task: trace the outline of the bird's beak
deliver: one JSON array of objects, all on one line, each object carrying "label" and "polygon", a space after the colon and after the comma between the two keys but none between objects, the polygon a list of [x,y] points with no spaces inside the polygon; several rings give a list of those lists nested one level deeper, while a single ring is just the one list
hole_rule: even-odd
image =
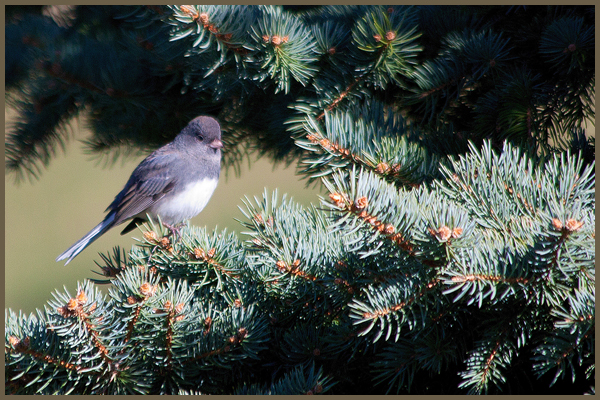
[{"label": "bird's beak", "polygon": [[210,147],[214,149],[220,149],[224,147],[222,140],[216,139],[209,144],[209,148]]}]

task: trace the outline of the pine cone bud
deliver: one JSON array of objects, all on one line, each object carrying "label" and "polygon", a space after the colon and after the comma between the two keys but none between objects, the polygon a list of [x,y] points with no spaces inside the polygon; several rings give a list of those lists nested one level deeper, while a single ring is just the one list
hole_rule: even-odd
[{"label": "pine cone bud", "polygon": [[146,231],[148,232],[144,232],[143,235],[146,240],[150,242],[157,243],[158,241],[157,234],[153,231]]},{"label": "pine cone bud", "polygon": [[170,245],[170,241],[168,237],[164,237],[160,239],[160,245],[161,247],[166,249],[169,248]]},{"label": "pine cone bud", "polygon": [[343,208],[345,205],[344,197],[339,193],[330,193],[329,196],[331,200],[335,203],[337,207]]},{"label": "pine cone bud", "polygon": [[147,283],[142,284],[139,289],[141,294],[148,297],[148,296],[152,296],[154,294],[156,290],[156,286],[152,286],[150,283],[146,282]]},{"label": "pine cone bud", "polygon": [[20,343],[21,342],[20,339],[14,336],[9,336],[9,340],[8,338],[9,344],[13,347],[17,347]]},{"label": "pine cone bud", "polygon": [[83,291],[80,291],[77,295],[76,300],[77,298],[78,303],[81,305],[85,304],[87,301],[87,297]]},{"label": "pine cone bud", "polygon": [[553,218],[552,220],[552,224],[555,229],[557,230],[561,230],[563,226],[562,222],[558,219],[557,218]]},{"label": "pine cone bud", "polygon": [[443,241],[447,240],[451,237],[452,233],[452,232],[449,227],[445,226],[440,227],[436,232],[435,230],[430,228],[429,231],[432,235]]},{"label": "pine cone bud", "polygon": [[206,255],[204,250],[200,248],[195,248],[194,251],[194,255],[196,259],[200,260],[204,260],[206,259]]},{"label": "pine cone bud", "polygon": [[204,25],[207,25],[209,21],[209,17],[207,13],[201,13],[199,17],[200,22]]},{"label": "pine cone bud", "polygon": [[79,302],[75,299],[71,298],[67,303],[67,305],[66,305],[68,310],[72,311],[78,308],[79,306]]},{"label": "pine cone bud", "polygon": [[393,31],[388,31],[385,36],[386,38],[386,40],[391,41],[395,39],[396,37],[396,33]]},{"label": "pine cone bud", "polygon": [[361,197],[355,201],[354,206],[357,210],[361,210],[367,207],[368,203],[368,201],[367,197],[363,196],[364,197]]},{"label": "pine cone bud", "polygon": [[578,221],[574,219],[568,219],[565,224],[565,225],[567,229],[568,230],[572,232],[577,231],[584,225],[583,221]]},{"label": "pine cone bud", "polygon": [[284,261],[280,260],[276,262],[276,266],[281,273],[282,271],[282,273],[287,271],[286,265]]},{"label": "pine cone bud", "polygon": [[463,232],[463,229],[459,227],[453,229],[451,237],[452,236],[453,238],[457,238],[461,236]]},{"label": "pine cone bud", "polygon": [[388,164],[383,162],[377,165],[376,170],[379,174],[383,174],[387,172],[390,168]]}]

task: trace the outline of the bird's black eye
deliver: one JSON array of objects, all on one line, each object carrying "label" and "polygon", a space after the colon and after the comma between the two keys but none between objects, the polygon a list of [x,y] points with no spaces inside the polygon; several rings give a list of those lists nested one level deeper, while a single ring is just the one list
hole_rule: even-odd
[{"label": "bird's black eye", "polygon": [[205,138],[201,135],[198,135],[197,138],[198,141],[203,141],[204,139]]}]

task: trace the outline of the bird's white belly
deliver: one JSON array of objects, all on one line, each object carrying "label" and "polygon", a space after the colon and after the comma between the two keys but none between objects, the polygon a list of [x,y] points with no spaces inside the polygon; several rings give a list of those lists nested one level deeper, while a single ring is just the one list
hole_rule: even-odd
[{"label": "bird's white belly", "polygon": [[218,179],[205,179],[187,185],[184,190],[178,193],[169,194],[152,206],[150,210],[152,214],[160,216],[161,220],[169,224],[175,224],[193,217],[202,211],[208,202],[218,183]]}]

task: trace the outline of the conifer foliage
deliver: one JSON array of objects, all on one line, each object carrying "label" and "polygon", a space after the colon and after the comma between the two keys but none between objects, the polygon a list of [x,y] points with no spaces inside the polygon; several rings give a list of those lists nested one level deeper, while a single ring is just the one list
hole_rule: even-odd
[{"label": "conifer foliage", "polygon": [[[208,228],[184,227],[179,238],[169,237],[159,221],[140,228],[138,245],[128,252],[118,248],[99,257],[97,277],[81,283],[76,290],[59,291],[36,316],[5,310],[6,394],[374,394],[595,393],[595,202],[594,139],[586,136],[585,125],[594,119],[594,7],[400,6],[176,6],[92,6],[8,9],[6,32],[6,97],[19,112],[19,120],[6,137],[6,167],[15,178],[38,177],[68,136],[63,123],[80,113],[89,121],[93,135],[86,146],[101,155],[121,156],[132,148],[148,150],[165,142],[194,116],[209,113],[220,120],[227,148],[224,168],[234,168],[250,152],[298,164],[301,176],[325,187],[329,193],[306,208],[275,192],[242,201],[244,237]],[[95,286],[110,285],[105,296]]]}]

